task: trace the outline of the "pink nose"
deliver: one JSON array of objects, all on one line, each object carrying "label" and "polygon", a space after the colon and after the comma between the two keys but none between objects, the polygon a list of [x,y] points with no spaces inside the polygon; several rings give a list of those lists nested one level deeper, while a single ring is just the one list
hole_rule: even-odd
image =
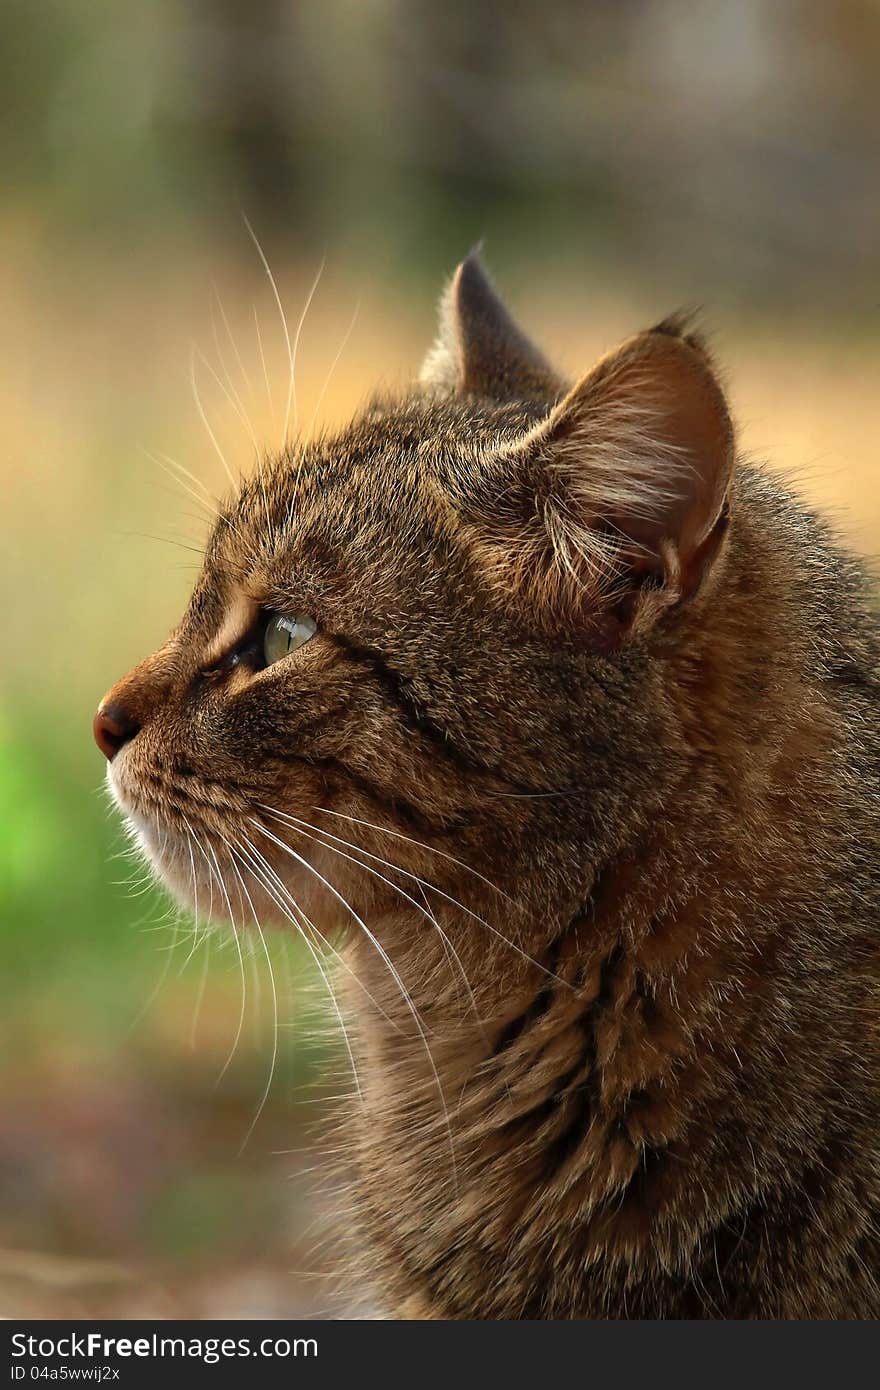
[{"label": "pink nose", "polygon": [[95,741],[102,753],[111,761],[123,746],[139,731],[140,726],[119,703],[109,703],[100,707],[94,717],[93,730]]}]

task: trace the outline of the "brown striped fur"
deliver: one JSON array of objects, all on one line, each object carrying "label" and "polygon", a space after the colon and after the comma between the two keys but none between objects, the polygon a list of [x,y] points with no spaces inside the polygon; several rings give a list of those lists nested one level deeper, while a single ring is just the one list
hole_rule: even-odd
[{"label": "brown striped fur", "polygon": [[[880,987],[878,631],[863,570],[815,515],[763,471],[736,464],[731,423],[707,350],[678,320],[636,337],[569,390],[509,319],[472,257],[453,280],[421,384],[406,399],[377,401],[340,436],[294,446],[262,467],[218,521],[188,613],[168,643],[109,692],[140,729],[113,761],[110,781],[154,865],[181,897],[206,903],[212,853],[234,916],[291,926],[242,844],[247,836],[316,925],[342,935],[352,978],[342,975],[363,1096],[346,1123],[366,1265],[389,1314],[445,1318],[870,1317],[880,1316]],[[267,608],[313,615],[319,635],[277,667],[236,660]],[[354,913],[265,832],[269,830],[332,882]],[[271,817],[267,805],[307,823],[309,833]],[[189,859],[194,836],[211,854]]]}]

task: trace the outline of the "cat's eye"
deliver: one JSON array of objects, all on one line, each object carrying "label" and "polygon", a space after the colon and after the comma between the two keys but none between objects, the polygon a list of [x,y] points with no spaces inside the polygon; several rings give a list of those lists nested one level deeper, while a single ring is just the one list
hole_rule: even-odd
[{"label": "cat's eye", "polygon": [[264,639],[264,658],[267,665],[271,665],[306,644],[316,633],[317,625],[313,619],[305,615],[283,615],[277,614],[271,616],[266,627]]}]

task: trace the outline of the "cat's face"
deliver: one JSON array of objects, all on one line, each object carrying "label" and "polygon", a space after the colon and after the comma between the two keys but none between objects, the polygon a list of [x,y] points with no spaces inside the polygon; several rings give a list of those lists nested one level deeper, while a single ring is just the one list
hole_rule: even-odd
[{"label": "cat's face", "polygon": [[[603,754],[616,729],[596,680],[597,663],[633,664],[631,636],[699,585],[727,486],[728,425],[722,402],[701,353],[674,335],[644,335],[553,407],[561,388],[534,349],[519,337],[471,261],[453,284],[445,338],[431,356],[432,381],[405,401],[374,407],[339,437],[293,450],[262,467],[218,519],[188,611],[169,641],[110,690],[95,723],[114,795],[154,867],[179,898],[201,911],[240,922],[355,918],[419,886],[389,870],[390,864],[460,894],[461,859],[498,884],[535,872],[543,862],[541,839],[565,834],[566,796],[595,784],[595,801],[602,802]],[[722,480],[692,457],[697,448],[718,455]]]},{"label": "cat's face", "polygon": [[[109,783],[157,870],[184,900],[247,919],[249,894],[262,920],[279,917],[266,890],[293,881],[302,907],[319,910],[309,872],[293,855],[300,855],[349,896],[352,876],[341,841],[365,842],[356,824],[328,815],[329,810],[395,828],[412,839],[441,845],[456,832],[465,838],[492,794],[543,789],[542,737],[535,741],[534,682],[543,654],[528,612],[506,611],[492,600],[441,481],[451,456],[460,460],[487,431],[484,418],[427,403],[375,413],[338,438],[279,460],[261,471],[217,522],[189,608],[170,640],[108,692],[104,707],[118,707],[139,729],[114,755],[108,769]],[[409,864],[415,847],[386,841],[378,853]],[[499,430],[507,417],[521,430],[527,417],[510,410],[494,415]],[[431,864],[432,878],[446,878],[443,858]],[[308,835],[323,831],[324,848]]]}]

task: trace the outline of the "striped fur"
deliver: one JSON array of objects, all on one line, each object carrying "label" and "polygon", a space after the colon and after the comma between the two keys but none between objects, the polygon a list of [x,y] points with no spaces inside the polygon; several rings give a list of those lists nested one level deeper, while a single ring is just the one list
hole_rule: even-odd
[{"label": "striped fur", "polygon": [[[377,400],[339,436],[295,445],[260,469],[219,517],[189,609],[169,641],[110,692],[140,728],[111,765],[111,782],[151,861],[178,895],[234,917],[293,929],[303,918],[344,946],[343,990],[361,1096],[343,1121],[362,1271],[390,1315],[441,1318],[877,1317],[880,1312],[880,952],[878,628],[864,571],[823,522],[761,470],[736,465],[732,428],[709,356],[685,323],[671,320],[632,340],[569,389],[513,324],[472,259],[447,294],[444,328],[419,387],[402,399]],[[254,635],[267,609],[313,615],[319,635],[276,667],[259,668]]]}]

